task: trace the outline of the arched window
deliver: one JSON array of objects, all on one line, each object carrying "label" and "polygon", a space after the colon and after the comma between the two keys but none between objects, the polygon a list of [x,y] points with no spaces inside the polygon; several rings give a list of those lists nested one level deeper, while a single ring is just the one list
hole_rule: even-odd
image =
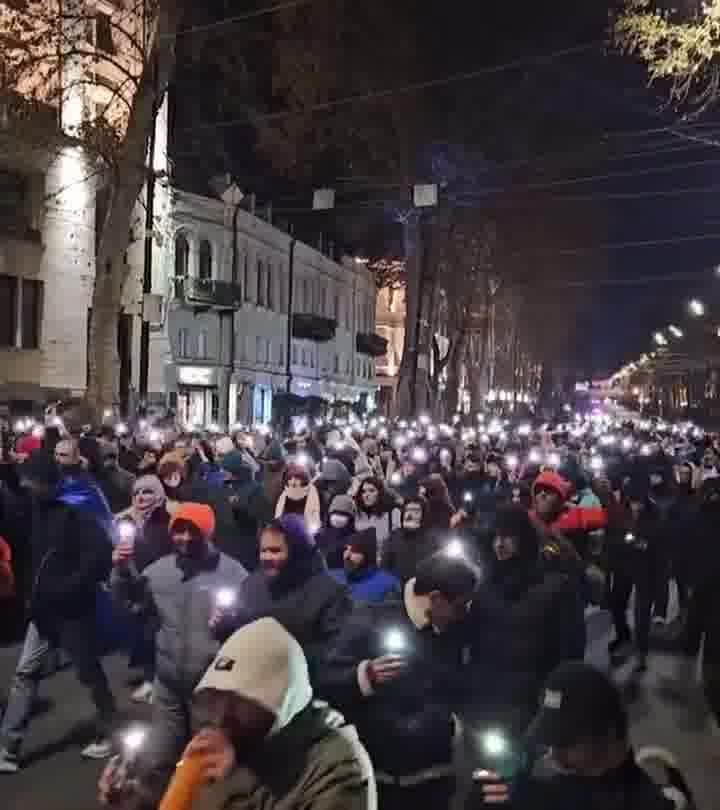
[{"label": "arched window", "polygon": [[199,254],[198,277],[200,281],[210,281],[212,278],[212,249],[209,240],[201,240],[199,248]]}]

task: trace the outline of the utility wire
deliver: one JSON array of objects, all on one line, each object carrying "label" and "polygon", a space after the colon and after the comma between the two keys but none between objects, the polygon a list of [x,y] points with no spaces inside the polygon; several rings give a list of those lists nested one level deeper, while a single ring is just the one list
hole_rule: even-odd
[{"label": "utility wire", "polygon": [[262,8],[218,20],[211,23],[204,24],[200,24],[181,29],[174,33],[162,34],[161,38],[173,39],[195,33],[206,32],[216,30],[223,27],[258,18],[268,15],[308,5],[315,0],[287,0],[287,2],[279,3],[275,5]]},{"label": "utility wire", "polygon": [[540,64],[559,58],[585,52],[602,43],[597,40],[534,57],[524,57],[504,63],[489,66],[473,71],[408,84],[400,87],[377,90],[336,99],[295,110],[286,110],[258,115],[251,119],[246,117],[224,121],[209,122],[189,127],[182,128],[180,132],[204,129],[217,129],[248,125],[255,121],[276,121],[318,112],[322,112],[349,106],[360,103],[365,103],[418,92],[470,81],[532,64]]}]

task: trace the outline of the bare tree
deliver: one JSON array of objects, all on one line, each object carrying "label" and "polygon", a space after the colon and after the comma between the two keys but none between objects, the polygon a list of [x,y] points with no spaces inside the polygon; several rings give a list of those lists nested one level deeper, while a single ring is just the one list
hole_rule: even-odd
[{"label": "bare tree", "polygon": [[[80,0],[20,0],[11,4],[0,4],[0,78],[5,96],[19,96],[32,104],[56,109],[62,144],[80,148],[88,172],[74,182],[86,182],[95,176],[105,189],[106,206],[98,230],[88,356],[89,376],[87,400],[95,414],[117,401],[117,325],[124,288],[130,273],[125,256],[129,244],[133,213],[143,188],[148,170],[148,142],[165,89],[174,68],[174,42],[182,11],[182,0],[127,0],[126,5],[117,5],[111,14],[101,13]],[[32,130],[34,118],[29,117],[26,125]]]}]

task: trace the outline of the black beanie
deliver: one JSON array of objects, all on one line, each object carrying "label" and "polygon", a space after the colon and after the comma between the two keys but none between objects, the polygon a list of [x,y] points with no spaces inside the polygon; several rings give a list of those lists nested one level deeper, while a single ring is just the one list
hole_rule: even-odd
[{"label": "black beanie", "polygon": [[58,484],[60,480],[60,471],[53,457],[43,449],[37,449],[31,453],[27,460],[21,465],[18,472],[21,478],[28,479],[52,486]]}]

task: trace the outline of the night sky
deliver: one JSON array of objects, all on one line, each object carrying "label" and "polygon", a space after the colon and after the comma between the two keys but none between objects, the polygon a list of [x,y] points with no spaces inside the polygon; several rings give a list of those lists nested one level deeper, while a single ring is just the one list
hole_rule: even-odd
[{"label": "night sky", "polygon": [[[460,167],[446,194],[456,204],[484,206],[503,234],[505,260],[534,282],[556,289],[558,303],[549,320],[561,313],[575,324],[566,360],[584,374],[607,372],[650,348],[652,331],[671,322],[682,325],[687,299],[700,295],[720,322],[720,300],[712,270],[720,263],[720,212],[715,210],[720,187],[720,115],[711,110],[698,119],[678,125],[682,111],[666,108],[667,87],[648,87],[644,68],[607,49],[609,3],[599,0],[560,0],[551,4],[486,0],[424,0],[414,3],[412,25],[396,34],[420,54],[412,80],[423,81],[523,59],[525,65],[420,94],[417,101],[428,121],[425,150],[429,175],[445,161]],[[219,51],[217,41],[181,56],[176,93],[193,104],[179,104],[175,118],[178,173],[229,171],[288,216],[302,235],[322,228],[358,250],[397,253],[399,236],[388,215],[387,192],[369,189],[362,198],[349,188],[335,219],[318,222],[294,207],[312,185],[304,178],[282,176],[257,146],[251,125],[189,134],[200,122],[225,120],[237,113],[228,102],[228,83],[218,81],[208,54]],[[271,85],[273,66],[267,50],[254,41],[245,51],[255,95]],[[213,0],[189,23],[205,22],[241,10],[249,5]],[[621,244],[702,236],[699,240],[637,247]],[[562,49],[587,45],[581,52],[545,60],[541,58]],[[458,108],[471,110],[472,125],[458,127]],[[408,77],[378,77],[383,87],[396,87]],[[322,178],[332,184],[334,168],[325,160]],[[242,97],[242,84],[229,94]],[[697,139],[718,139],[718,147]],[[609,283],[638,280],[638,285]],[[656,280],[672,274],[677,281]],[[473,159],[456,157],[471,152]]]}]

